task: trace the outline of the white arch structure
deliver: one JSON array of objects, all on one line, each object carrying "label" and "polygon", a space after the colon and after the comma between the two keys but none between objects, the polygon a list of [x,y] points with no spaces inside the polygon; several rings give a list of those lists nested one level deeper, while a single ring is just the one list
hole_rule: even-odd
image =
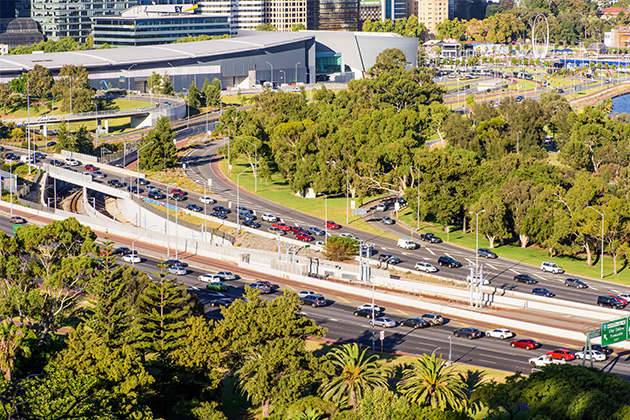
[{"label": "white arch structure", "polygon": [[531,38],[532,44],[532,51],[535,59],[545,59],[547,56],[549,48],[549,25],[546,16],[542,14],[535,15],[532,25],[532,34]]}]

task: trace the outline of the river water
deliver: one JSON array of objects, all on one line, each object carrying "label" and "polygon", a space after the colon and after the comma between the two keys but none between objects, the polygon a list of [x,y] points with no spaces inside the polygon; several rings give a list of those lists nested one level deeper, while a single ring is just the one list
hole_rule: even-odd
[{"label": "river water", "polygon": [[613,107],[612,111],[612,115],[620,113],[625,113],[630,114],[630,94],[624,94],[626,95],[619,96],[612,99]]}]

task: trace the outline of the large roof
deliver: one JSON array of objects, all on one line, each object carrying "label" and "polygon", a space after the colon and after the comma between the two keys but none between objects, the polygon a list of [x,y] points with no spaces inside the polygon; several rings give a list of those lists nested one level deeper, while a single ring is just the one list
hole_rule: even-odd
[{"label": "large roof", "polygon": [[24,55],[5,55],[0,57],[0,73],[27,71],[39,64],[52,70],[57,70],[66,65],[82,65],[87,68],[109,66],[129,66],[135,64],[170,61],[176,61],[182,59],[201,59],[213,56],[264,49],[306,40],[312,39],[314,35],[296,32],[271,32],[250,36],[197,42],[118,48],[111,49],[53,53],[40,53]]}]

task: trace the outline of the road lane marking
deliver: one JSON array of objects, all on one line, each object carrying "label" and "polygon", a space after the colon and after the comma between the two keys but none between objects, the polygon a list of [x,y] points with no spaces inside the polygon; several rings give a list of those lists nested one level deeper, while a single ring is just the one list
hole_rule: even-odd
[{"label": "road lane marking", "polygon": [[466,261],[471,264],[474,264],[473,261],[469,260],[471,259],[465,258]]},{"label": "road lane marking", "polygon": [[590,286],[590,289],[598,291],[600,289],[598,289],[594,287]]},{"label": "road lane marking", "polygon": [[346,303],[350,303],[350,300],[345,299],[339,296],[334,296],[334,297],[339,299],[340,300],[341,300]]},{"label": "road lane marking", "polygon": [[493,269],[498,271],[498,269],[492,265],[490,264],[485,264],[488,266]]},{"label": "road lane marking", "polygon": [[546,278],[541,275],[537,274],[535,274],[533,275],[541,279],[546,280]]},{"label": "road lane marking", "polygon": [[403,255],[410,256],[411,254],[404,252],[402,252]]},{"label": "road lane marking", "polygon": [[391,309],[394,311],[395,311],[400,314],[406,317],[410,316],[409,315],[408,313],[394,308]]},{"label": "road lane marking", "polygon": [[479,359],[480,361],[490,363],[495,364],[498,362],[487,360]]},{"label": "road lane marking", "polygon": [[[611,289],[614,293],[620,294],[623,293],[615,289]],[[591,288],[593,288],[592,286]],[[596,288],[595,290],[597,290]]]},{"label": "road lane marking", "polygon": [[510,268],[509,271],[510,271],[518,275],[519,274],[521,274],[515,270]]},{"label": "road lane marking", "polygon": [[200,289],[195,286],[191,286],[192,289],[194,290],[198,290]]},{"label": "road lane marking", "polygon": [[445,252],[445,255],[451,258],[453,258],[449,253]]},{"label": "road lane marking", "polygon": [[429,248],[425,247],[426,250],[430,253],[435,256],[436,254]]}]

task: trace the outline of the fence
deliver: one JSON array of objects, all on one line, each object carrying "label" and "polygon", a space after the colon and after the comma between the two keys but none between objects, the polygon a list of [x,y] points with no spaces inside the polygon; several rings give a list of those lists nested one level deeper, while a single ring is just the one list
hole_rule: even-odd
[{"label": "fence", "polygon": [[79,160],[93,162],[97,163],[100,159],[96,156],[89,155],[71,151],[63,150],[61,150],[61,155],[74,158]]}]

